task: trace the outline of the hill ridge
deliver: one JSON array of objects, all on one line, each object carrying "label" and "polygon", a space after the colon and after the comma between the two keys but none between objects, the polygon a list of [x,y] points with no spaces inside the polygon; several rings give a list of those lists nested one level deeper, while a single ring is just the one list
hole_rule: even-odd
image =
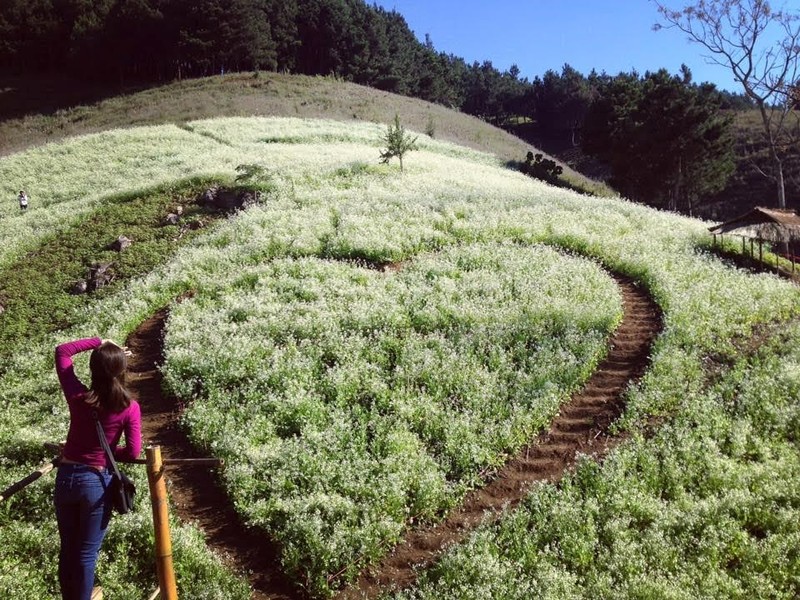
[{"label": "hill ridge", "polygon": [[[417,132],[432,133],[435,138],[496,155],[502,162],[522,161],[529,150],[540,151],[515,135],[468,114],[420,99],[391,93],[330,77],[258,72],[240,73],[186,80],[100,100],[93,104],[64,107],[49,114],[32,114],[0,121],[0,157],[42,144],[84,134],[141,125],[180,124],[201,119],[232,116],[269,116],[330,119],[345,121],[363,121],[387,124],[398,114],[403,125]],[[589,179],[564,164],[564,181],[574,187],[600,195],[616,195],[605,184]]]}]

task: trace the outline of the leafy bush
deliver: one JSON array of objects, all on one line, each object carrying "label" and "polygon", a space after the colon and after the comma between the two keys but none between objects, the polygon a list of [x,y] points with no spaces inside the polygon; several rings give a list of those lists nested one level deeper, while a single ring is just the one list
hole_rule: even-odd
[{"label": "leafy bush", "polygon": [[552,184],[559,184],[559,178],[563,171],[563,168],[551,159],[545,159],[541,153],[534,154],[529,151],[524,162],[521,167],[522,172],[534,178],[542,180]]}]

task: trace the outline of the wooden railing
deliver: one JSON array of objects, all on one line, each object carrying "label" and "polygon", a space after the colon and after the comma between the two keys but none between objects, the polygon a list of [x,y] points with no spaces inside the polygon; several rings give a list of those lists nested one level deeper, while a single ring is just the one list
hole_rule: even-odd
[{"label": "wooden railing", "polygon": [[[161,459],[161,446],[148,446],[146,450],[146,458],[126,462],[146,465],[155,535],[156,568],[159,586],[148,599],[177,600],[178,596],[172,556],[171,536],[169,526],[168,501],[164,473],[164,466],[192,465],[219,466],[223,464],[222,459],[208,458],[180,459]],[[4,501],[50,472],[58,465],[62,444],[45,443],[45,448],[59,454],[22,479],[14,483],[0,493],[0,502]],[[103,593],[101,588],[95,587],[90,600],[102,600]]]}]

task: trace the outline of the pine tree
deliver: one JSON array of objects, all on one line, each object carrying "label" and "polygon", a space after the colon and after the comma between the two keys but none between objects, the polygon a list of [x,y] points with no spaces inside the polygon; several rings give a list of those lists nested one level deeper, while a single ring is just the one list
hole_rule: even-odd
[{"label": "pine tree", "polygon": [[725,185],[734,168],[730,117],[721,113],[722,98],[712,84],[695,85],[691,83],[691,74],[685,67],[680,75],[672,76],[665,70],[647,74],[641,78],[634,74],[624,74],[600,82],[599,96],[592,104],[583,129],[583,150],[609,163],[612,174],[611,183],[629,198],[657,206],[692,213],[699,199],[719,190]]},{"label": "pine tree", "polygon": [[403,157],[406,153],[417,149],[416,141],[418,137],[411,138],[399,122],[399,117],[396,113],[393,124],[389,124],[387,132],[383,139],[387,145],[387,149],[381,152],[380,156],[382,164],[388,164],[391,158],[396,156],[399,159],[401,172],[403,171]]}]

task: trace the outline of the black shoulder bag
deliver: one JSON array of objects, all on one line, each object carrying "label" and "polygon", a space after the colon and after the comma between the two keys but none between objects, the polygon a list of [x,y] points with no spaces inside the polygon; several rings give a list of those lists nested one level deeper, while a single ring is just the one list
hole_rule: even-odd
[{"label": "black shoulder bag", "polygon": [[135,490],[135,485],[127,476],[118,469],[117,464],[114,458],[97,415],[96,411],[93,411],[93,417],[95,421],[98,437],[113,470],[111,482],[107,491],[110,495],[111,499],[112,508],[120,514],[125,514],[133,510],[133,505]]}]

